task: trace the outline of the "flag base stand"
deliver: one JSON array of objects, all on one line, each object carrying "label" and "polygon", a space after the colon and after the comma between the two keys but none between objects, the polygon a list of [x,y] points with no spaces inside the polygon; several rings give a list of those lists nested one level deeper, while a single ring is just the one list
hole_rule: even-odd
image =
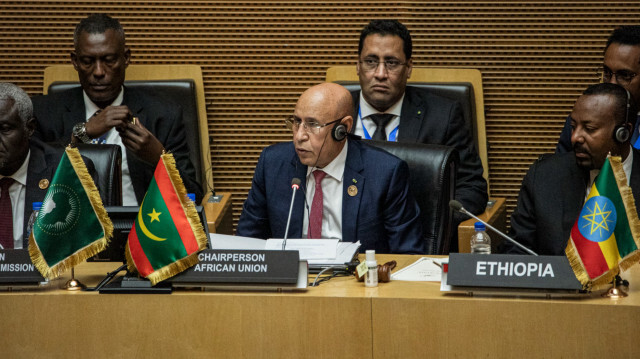
[{"label": "flag base stand", "polygon": [[75,278],[74,273],[74,268],[72,268],[71,271],[71,278],[70,280],[66,282],[62,289],[64,289],[70,291],[75,291],[84,290],[87,286],[85,285]]},{"label": "flag base stand", "polygon": [[628,296],[628,294],[623,290],[615,286],[614,286],[610,288],[600,296],[605,297],[607,297],[613,299],[623,298]]},{"label": "flag base stand", "polygon": [[627,280],[623,280],[618,274],[612,282],[612,287],[607,290],[607,291],[600,296],[604,297],[608,297],[612,299],[624,298],[628,296],[627,291],[629,287],[629,283]]},{"label": "flag base stand", "polygon": [[149,280],[139,277],[128,272],[126,275],[115,279],[106,285],[99,289],[99,293],[104,294],[172,294],[172,287],[170,283],[164,281],[152,286]]}]

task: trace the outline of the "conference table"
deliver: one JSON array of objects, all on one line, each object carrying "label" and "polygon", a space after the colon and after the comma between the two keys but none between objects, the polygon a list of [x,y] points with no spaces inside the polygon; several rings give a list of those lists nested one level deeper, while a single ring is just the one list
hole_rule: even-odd
[{"label": "conference table", "polygon": [[[75,358],[182,358],[190,357],[225,358],[496,358],[567,358],[640,357],[640,267],[636,265],[624,274],[630,280],[629,297],[614,299],[601,297],[600,292],[571,297],[497,296],[441,292],[439,282],[415,282],[393,281],[369,289],[352,277],[337,277],[302,292],[206,291],[194,288],[175,289],[172,294],[104,294],[82,291],[73,292],[60,289],[70,277],[68,273],[39,289],[0,292],[0,358],[66,357]],[[118,263],[84,263],[75,268],[75,276],[86,285],[94,286]],[[416,261],[420,256],[377,255],[378,264],[395,258],[399,269]]]}]

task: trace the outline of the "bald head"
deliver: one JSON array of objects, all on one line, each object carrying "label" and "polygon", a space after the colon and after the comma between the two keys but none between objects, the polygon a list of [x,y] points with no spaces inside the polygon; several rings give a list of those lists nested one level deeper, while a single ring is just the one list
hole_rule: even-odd
[{"label": "bald head", "polygon": [[293,138],[297,153],[302,163],[306,165],[321,168],[329,164],[340,152],[344,148],[345,140],[337,141],[331,137],[331,133],[337,125],[343,125],[348,133],[351,129],[353,122],[352,114],[353,108],[352,97],[348,90],[340,85],[332,83],[322,83],[306,90],[299,98],[295,109],[294,116],[307,125],[294,128]]},{"label": "bald head", "polygon": [[310,88],[303,92],[299,99],[296,107],[299,105],[311,106],[318,110],[330,110],[332,118],[337,119],[351,115],[353,108],[353,101],[350,92],[342,86],[334,83],[321,83]]}]

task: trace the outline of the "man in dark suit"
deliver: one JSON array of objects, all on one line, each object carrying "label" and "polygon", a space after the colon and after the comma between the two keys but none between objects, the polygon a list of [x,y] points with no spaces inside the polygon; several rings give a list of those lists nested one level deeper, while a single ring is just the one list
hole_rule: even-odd
[{"label": "man in dark suit", "polygon": [[[433,94],[427,90],[405,85],[412,72],[412,48],[411,35],[405,26],[394,20],[373,20],[362,30],[358,50],[359,59],[356,65],[362,91],[352,91],[355,108],[354,133],[368,139],[435,144],[450,146],[456,148],[460,156],[455,197],[466,209],[475,214],[483,213],[487,203],[487,184],[483,176],[483,167],[470,132],[465,124],[459,103]],[[456,224],[467,218],[456,212]],[[457,241],[453,241],[451,251],[457,251]]]},{"label": "man in dark suit", "polygon": [[287,225],[293,178],[303,179],[301,185],[303,192],[295,198],[288,238],[339,238],[345,241],[361,241],[361,250],[374,249],[379,253],[425,253],[418,205],[408,191],[408,167],[405,162],[383,151],[346,137],[353,124],[351,114],[353,106],[349,92],[338,84],[326,83],[312,87],[303,93],[296,104],[294,115],[287,120],[287,124],[293,131],[293,142],[277,144],[266,148],[262,153],[255,171],[252,185],[237,227],[237,235],[260,238],[284,238]]},{"label": "man in dark suit", "polygon": [[35,136],[46,142],[58,142],[67,143],[71,140],[89,143],[113,143],[122,146],[123,205],[136,205],[141,202],[162,152],[166,150],[172,153],[188,192],[195,193],[197,204],[202,200],[202,188],[196,179],[195,170],[189,159],[189,147],[183,127],[181,109],[175,102],[150,94],[124,87],[125,71],[130,61],[130,49],[126,46],[124,30],[118,21],[104,14],[94,14],[82,20],[76,28],[74,35],[75,50],[71,53],[71,60],[78,73],[81,87],[72,89],[53,95],[33,98],[37,126]]},{"label": "man in dark suit", "polygon": [[[603,64],[600,72],[602,81],[606,83],[614,83],[623,86],[631,95],[636,103],[640,103],[640,59],[640,25],[632,25],[630,26],[622,26],[614,30],[609,37],[605,47]],[[566,121],[556,148],[556,153],[572,152],[571,141],[571,122],[569,116]],[[631,143],[633,147],[640,149],[640,134],[638,126],[638,121],[636,121],[636,126],[631,138]]]},{"label": "man in dark suit", "polygon": [[[564,255],[571,230],[581,210],[593,182],[604,162],[608,153],[621,157],[627,180],[632,190],[636,204],[640,203],[640,151],[630,146],[630,135],[635,126],[637,108],[633,99],[624,88],[615,84],[604,83],[590,86],[576,102],[570,116],[572,131],[571,137],[573,152],[551,155],[539,160],[533,164],[524,178],[518,199],[517,206],[511,217],[511,237],[540,255]],[[499,250],[509,253],[524,253],[519,247],[505,241]]]},{"label": "man in dark suit", "polygon": [[28,95],[21,88],[9,83],[0,83],[0,140],[0,245],[6,249],[12,248],[16,249],[27,248],[28,240],[25,236],[28,219],[32,211],[32,202],[42,202],[60,159],[61,153],[35,139],[30,139],[35,127],[32,105]]}]

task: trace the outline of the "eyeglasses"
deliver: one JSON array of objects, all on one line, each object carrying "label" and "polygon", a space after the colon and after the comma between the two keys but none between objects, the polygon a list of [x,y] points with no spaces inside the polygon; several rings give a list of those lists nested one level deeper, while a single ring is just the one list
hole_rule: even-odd
[{"label": "eyeglasses", "polygon": [[288,129],[297,132],[301,124],[306,132],[309,134],[319,134],[321,129],[325,127],[333,124],[342,120],[342,118],[330,122],[325,124],[321,124],[317,122],[309,122],[303,121],[299,118],[294,116],[290,116],[284,121]]},{"label": "eyeglasses", "polygon": [[[382,62],[387,71],[392,72],[397,72],[401,70],[403,65],[406,65],[406,62],[404,63],[396,59],[387,59]],[[367,58],[360,61],[365,71],[373,71],[377,69],[381,62],[377,59],[371,58]]]},{"label": "eyeglasses", "polygon": [[598,75],[601,76],[603,82],[607,82],[611,81],[612,77],[615,76],[617,83],[624,86],[629,84],[637,74],[633,72],[625,70],[621,70],[613,72],[607,67],[605,66],[598,69]]}]

